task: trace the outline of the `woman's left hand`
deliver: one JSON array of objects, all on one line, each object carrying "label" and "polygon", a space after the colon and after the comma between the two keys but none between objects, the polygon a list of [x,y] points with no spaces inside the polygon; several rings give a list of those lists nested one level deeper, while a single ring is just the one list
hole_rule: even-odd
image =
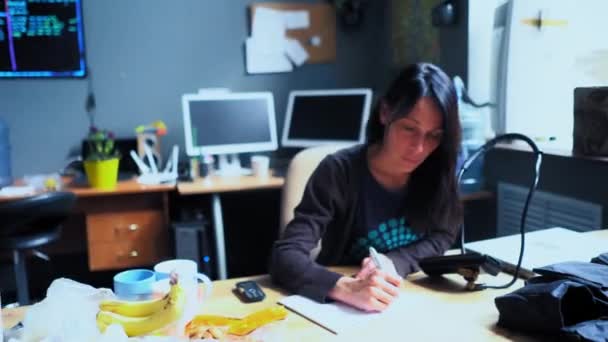
[{"label": "woman's left hand", "polygon": [[[401,280],[402,279],[398,274],[392,260],[385,255],[378,252],[379,261],[381,264],[381,270],[386,273],[390,274]],[[367,257],[362,260],[361,268],[355,276],[358,279],[362,279],[368,277],[373,271],[377,269],[377,267],[370,257]]]}]

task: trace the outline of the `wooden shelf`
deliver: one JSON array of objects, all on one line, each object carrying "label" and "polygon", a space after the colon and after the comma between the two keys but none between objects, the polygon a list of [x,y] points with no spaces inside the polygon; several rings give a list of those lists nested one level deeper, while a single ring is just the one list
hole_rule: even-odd
[{"label": "wooden shelf", "polygon": [[478,191],[470,193],[465,193],[460,195],[461,200],[464,201],[471,201],[476,200],[489,199],[494,197],[493,193],[489,191],[481,190],[482,191]]},{"label": "wooden shelf", "polygon": [[[604,162],[608,162],[608,156],[591,156],[574,154],[572,150],[568,150],[563,148],[551,147],[547,147],[539,146],[540,150],[546,155],[556,156],[570,158],[575,158],[585,160]],[[505,143],[497,144],[496,147],[502,149],[519,151],[526,152],[532,152],[531,148],[527,144],[518,142],[514,142],[512,143]]]},{"label": "wooden shelf", "polygon": [[189,195],[202,194],[217,193],[265,189],[278,189],[282,187],[284,183],[284,178],[280,177],[270,176],[265,178],[252,176],[243,176],[227,177],[211,176],[213,177],[202,178],[198,178],[191,182],[178,182],[177,189],[180,195]]},{"label": "wooden shelf", "polygon": [[127,194],[135,194],[151,192],[165,192],[172,191],[176,186],[171,184],[151,185],[143,185],[138,183],[135,179],[130,179],[132,180],[119,181],[115,189],[111,190],[100,190],[92,188],[85,184],[75,184],[71,182],[66,183],[65,190],[75,193],[79,197],[102,196],[109,196]]}]

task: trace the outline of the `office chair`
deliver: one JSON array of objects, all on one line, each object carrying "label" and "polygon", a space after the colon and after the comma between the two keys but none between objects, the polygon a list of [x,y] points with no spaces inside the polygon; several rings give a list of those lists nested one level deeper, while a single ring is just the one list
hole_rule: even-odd
[{"label": "office chair", "polygon": [[[324,157],[345,147],[340,145],[325,145],[314,147],[303,150],[296,154],[289,164],[285,178],[285,182],[282,191],[280,218],[280,227],[279,236],[282,236],[286,225],[294,218],[294,209],[300,203],[306,185],[308,180],[316,168]],[[317,247],[311,251],[311,259],[315,259],[320,251],[321,243],[319,240]]]},{"label": "office chair", "polygon": [[43,194],[0,204],[0,251],[12,251],[17,291],[17,298],[20,305],[29,305],[29,293],[26,269],[26,252],[58,240],[61,233],[61,223],[68,217],[76,200],[75,194],[68,192],[49,192]]}]

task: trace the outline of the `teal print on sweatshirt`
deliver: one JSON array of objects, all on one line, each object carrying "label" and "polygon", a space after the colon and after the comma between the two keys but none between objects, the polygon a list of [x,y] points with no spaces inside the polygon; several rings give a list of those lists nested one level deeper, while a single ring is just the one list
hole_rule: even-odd
[{"label": "teal print on sweatshirt", "polygon": [[392,218],[383,223],[379,224],[377,228],[369,230],[366,236],[359,237],[354,242],[351,249],[350,255],[358,261],[368,255],[369,247],[373,247],[381,253],[385,253],[394,249],[406,246],[420,239],[421,235],[414,232],[406,223],[405,218]]}]

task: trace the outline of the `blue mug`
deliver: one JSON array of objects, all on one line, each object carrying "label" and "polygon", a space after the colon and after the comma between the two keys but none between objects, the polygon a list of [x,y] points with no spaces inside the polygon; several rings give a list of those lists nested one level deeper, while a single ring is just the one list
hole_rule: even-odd
[{"label": "blue mug", "polygon": [[119,273],[114,276],[114,291],[117,297],[121,299],[132,300],[140,300],[149,299],[153,292],[153,287],[156,280],[156,275],[154,271],[145,269],[134,269],[128,270]]}]

